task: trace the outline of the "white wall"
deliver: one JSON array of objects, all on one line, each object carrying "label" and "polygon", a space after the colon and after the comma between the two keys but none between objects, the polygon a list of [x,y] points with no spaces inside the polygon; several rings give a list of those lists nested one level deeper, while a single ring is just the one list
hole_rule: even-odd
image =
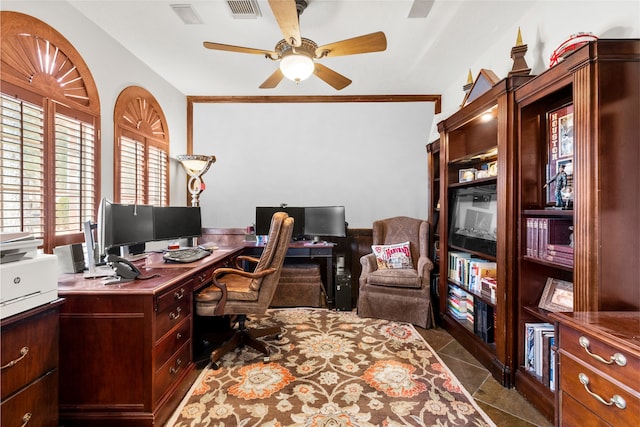
[{"label": "white wall", "polygon": [[426,145],[434,113],[434,104],[425,102],[384,103],[344,103],[194,104],[194,153],[216,155],[217,161],[205,175],[206,189],[200,196],[204,225],[215,227],[243,227],[254,223],[256,206],[278,206],[283,203],[293,206],[345,205],[346,219],[351,228],[370,228],[373,220],[398,215],[426,218]]},{"label": "white wall", "polygon": [[[35,17],[46,23],[60,33],[75,47],[87,64],[95,80],[100,98],[101,116],[102,170],[101,168],[102,196],[113,199],[113,142],[114,134],[113,115],[115,103],[122,90],[131,85],[141,86],[154,95],[165,113],[170,135],[171,152],[183,153],[186,148],[186,97],[139,60],[123,47],[64,1],[1,1],[0,10],[20,12]],[[179,185],[171,185],[170,197],[172,204],[186,205],[186,188],[184,184],[184,173],[177,162],[171,162],[170,176],[180,178]]]}]

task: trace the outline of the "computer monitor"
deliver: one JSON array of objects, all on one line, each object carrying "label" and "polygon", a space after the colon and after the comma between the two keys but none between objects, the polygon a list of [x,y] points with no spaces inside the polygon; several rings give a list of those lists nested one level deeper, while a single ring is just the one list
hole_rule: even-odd
[{"label": "computer monitor", "polygon": [[335,237],[346,237],[345,206],[319,206],[317,207],[305,207],[305,222],[304,233],[306,237],[315,239],[322,236]]},{"label": "computer monitor", "polygon": [[177,239],[198,237],[202,235],[202,229],[201,212],[200,207],[165,206],[167,207],[154,207],[153,214],[153,221],[154,235],[153,240],[173,240]]},{"label": "computer monitor", "polygon": [[273,214],[277,212],[285,212],[294,219],[294,227],[292,235],[294,239],[296,239],[304,237],[305,212],[305,208],[301,207],[290,207],[256,207],[256,214],[255,231],[256,235],[268,235]]},{"label": "computer monitor", "polygon": [[148,205],[120,204],[114,203],[103,197],[100,205],[98,215],[98,240],[99,254],[101,257],[105,256],[110,248],[136,245],[150,241],[154,239],[153,222],[153,206]]}]

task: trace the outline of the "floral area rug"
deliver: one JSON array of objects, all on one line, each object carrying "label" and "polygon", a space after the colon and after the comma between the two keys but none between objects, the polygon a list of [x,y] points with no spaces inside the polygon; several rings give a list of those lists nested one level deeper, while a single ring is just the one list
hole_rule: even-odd
[{"label": "floral area rug", "polygon": [[228,354],[221,361],[221,368],[204,370],[167,425],[172,427],[215,426],[472,426],[494,426],[434,351],[410,324],[358,317],[355,313],[330,311],[325,309],[272,309],[264,316],[252,318],[249,327],[281,326],[284,332],[282,340],[268,340],[271,352],[270,361],[265,363],[259,353],[247,347]]}]

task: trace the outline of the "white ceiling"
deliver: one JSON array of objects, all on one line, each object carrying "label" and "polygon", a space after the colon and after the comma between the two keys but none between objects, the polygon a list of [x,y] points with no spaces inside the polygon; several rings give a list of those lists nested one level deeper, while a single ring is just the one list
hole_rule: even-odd
[{"label": "white ceiling", "polygon": [[[284,79],[276,89],[258,89],[259,85],[275,70],[278,64],[259,55],[215,51],[204,48],[202,42],[207,41],[271,50],[282,37],[279,28],[266,0],[257,0],[262,16],[256,19],[234,19],[225,0],[192,0],[82,1],[70,0],[72,5],[185,95],[298,95],[441,94],[449,87],[460,86],[460,99],[470,64],[476,63],[493,43],[507,33],[515,44],[514,27],[532,6],[530,1],[491,1],[415,0],[432,6],[425,18],[408,18],[414,0],[312,0],[300,18],[301,35],[321,45],[383,30],[388,40],[387,50],[382,52],[322,59],[323,64],[353,80],[351,85],[339,92],[313,76],[299,85]],[[185,25],[169,6],[175,3],[190,3],[205,23],[198,25]],[[504,56],[508,61],[511,46],[504,46]]]}]

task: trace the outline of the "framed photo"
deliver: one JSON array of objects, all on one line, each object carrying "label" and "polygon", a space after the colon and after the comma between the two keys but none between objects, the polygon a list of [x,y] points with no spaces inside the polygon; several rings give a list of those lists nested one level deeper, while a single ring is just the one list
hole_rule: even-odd
[{"label": "framed photo", "polygon": [[[547,205],[557,205],[558,198],[556,192],[557,185],[556,179],[560,171],[560,165],[571,165],[571,175],[573,175],[574,134],[573,119],[573,104],[568,104],[547,114],[548,154],[546,186],[547,192]],[[569,171],[565,170],[568,176]]]},{"label": "framed photo", "polygon": [[465,182],[474,181],[475,179],[475,175],[477,171],[475,168],[470,168],[466,169],[463,169],[459,170],[459,182]]},{"label": "framed photo", "polygon": [[538,307],[553,312],[569,312],[573,311],[573,283],[553,278],[548,278],[542,295],[539,302]]}]

